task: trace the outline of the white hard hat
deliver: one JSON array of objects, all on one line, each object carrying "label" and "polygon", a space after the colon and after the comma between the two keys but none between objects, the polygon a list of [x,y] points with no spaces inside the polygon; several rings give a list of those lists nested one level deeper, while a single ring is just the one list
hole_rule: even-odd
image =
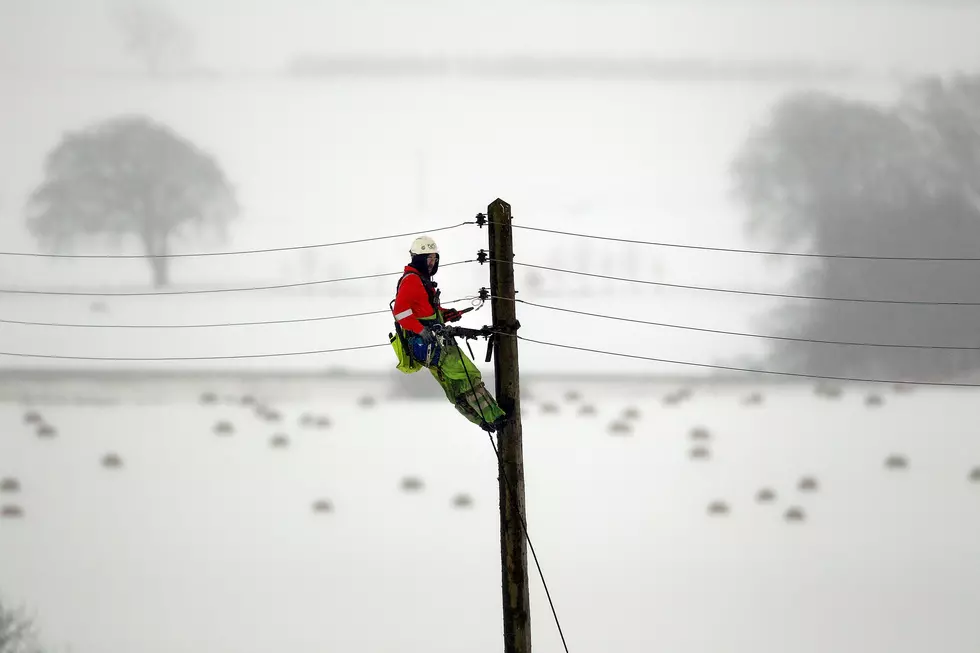
[{"label": "white hard hat", "polygon": [[420,236],[414,240],[409,251],[413,256],[423,254],[425,255],[439,252],[438,248],[434,240],[428,236]]}]

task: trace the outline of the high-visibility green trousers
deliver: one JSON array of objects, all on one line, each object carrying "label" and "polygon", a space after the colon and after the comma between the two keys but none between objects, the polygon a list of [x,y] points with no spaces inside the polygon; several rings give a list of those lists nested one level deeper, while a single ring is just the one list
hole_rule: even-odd
[{"label": "high-visibility green trousers", "polygon": [[437,365],[429,367],[429,371],[443,389],[448,400],[453,403],[458,411],[474,424],[491,423],[505,414],[485,387],[480,371],[455,343],[447,343],[442,349]]}]

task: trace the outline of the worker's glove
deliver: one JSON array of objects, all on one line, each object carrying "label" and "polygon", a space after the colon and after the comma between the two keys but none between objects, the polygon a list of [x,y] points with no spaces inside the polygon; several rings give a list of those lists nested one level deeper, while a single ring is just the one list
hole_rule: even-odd
[{"label": "worker's glove", "polygon": [[428,344],[432,344],[436,342],[436,335],[442,331],[444,325],[436,323],[430,326],[424,327],[422,331],[419,335],[424,342]]},{"label": "worker's glove", "polygon": [[455,322],[460,320],[462,316],[461,312],[455,309],[448,309],[443,312],[443,318],[448,322]]}]

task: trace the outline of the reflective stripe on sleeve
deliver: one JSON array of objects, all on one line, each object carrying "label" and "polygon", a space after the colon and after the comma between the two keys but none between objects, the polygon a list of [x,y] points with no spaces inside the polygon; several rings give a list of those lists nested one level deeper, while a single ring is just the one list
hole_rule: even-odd
[{"label": "reflective stripe on sleeve", "polygon": [[413,312],[412,309],[407,309],[395,315],[395,319],[399,321],[408,317],[412,315]]}]

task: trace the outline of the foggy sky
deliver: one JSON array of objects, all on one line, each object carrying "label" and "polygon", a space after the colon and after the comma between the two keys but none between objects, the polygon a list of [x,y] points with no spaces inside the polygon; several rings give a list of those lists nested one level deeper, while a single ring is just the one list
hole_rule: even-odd
[{"label": "foggy sky", "polygon": [[[980,8],[967,3],[875,2],[832,3],[818,2],[724,4],[715,2],[558,2],[547,0],[518,3],[510,0],[490,6],[470,0],[407,2],[384,0],[315,2],[311,0],[171,0],[167,3],[188,25],[195,34],[197,65],[227,70],[280,68],[290,57],[302,52],[377,52],[476,53],[510,51],[758,58],[769,57],[857,63],[884,69],[949,69],[980,58],[980,42],[973,37],[980,22]],[[0,65],[8,71],[61,71],[134,70],[136,64],[127,60],[108,13],[117,0],[94,2],[74,0],[1,1],[0,6]]]}]

